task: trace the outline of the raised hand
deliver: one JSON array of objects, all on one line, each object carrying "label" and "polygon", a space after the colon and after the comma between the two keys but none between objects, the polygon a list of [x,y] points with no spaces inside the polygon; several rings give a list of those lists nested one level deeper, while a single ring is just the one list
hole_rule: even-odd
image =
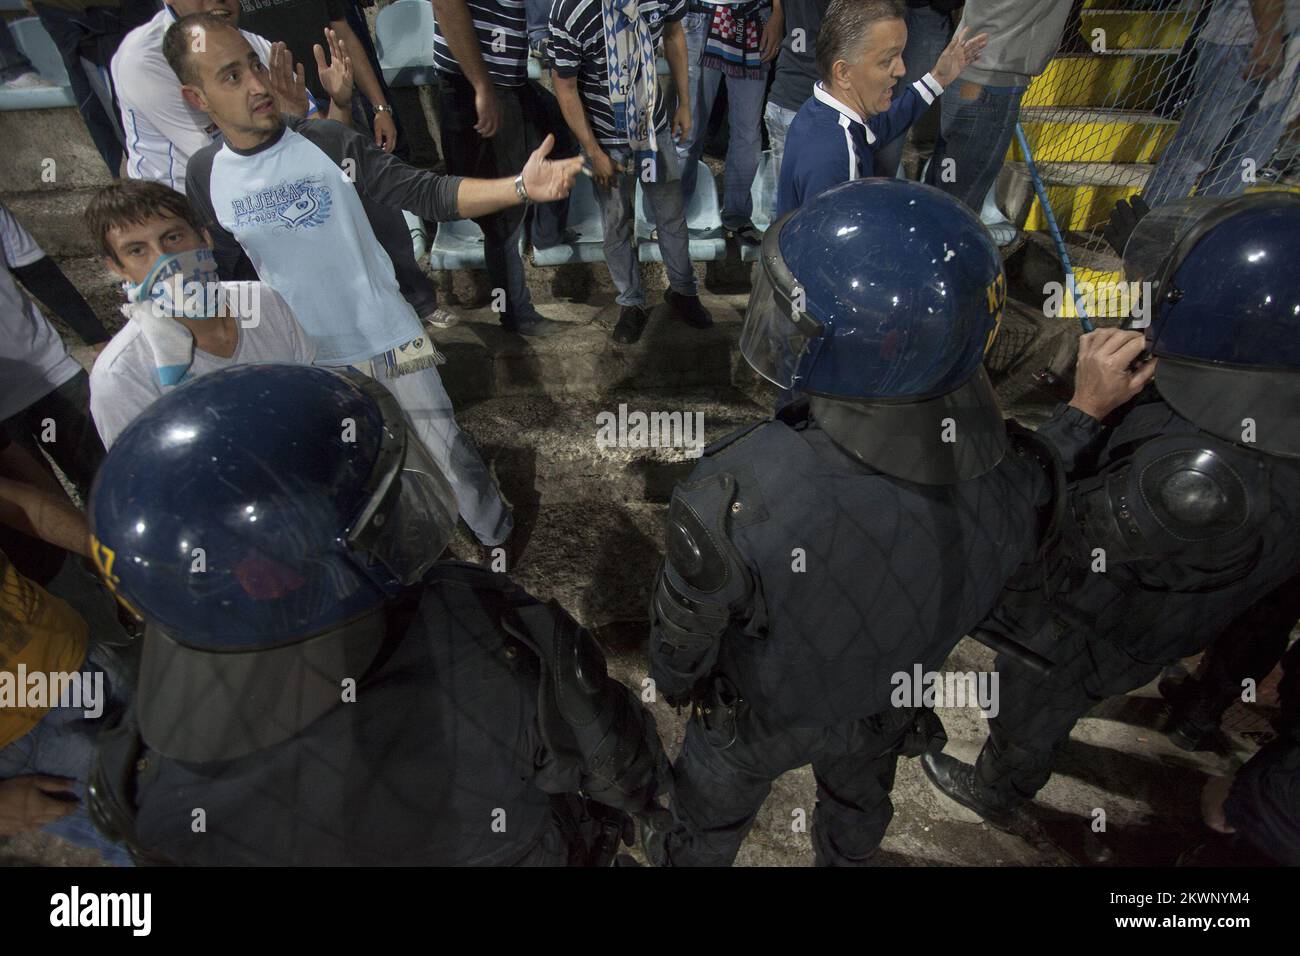
[{"label": "raised hand", "polygon": [[329,53],[328,62],[324,50],[320,44],[314,44],[313,50],[322,86],[332,102],[345,111],[350,106],[354,89],[352,64],[344,44],[332,28],[326,28],[324,32],[326,37]]},{"label": "raised hand", "polygon": [[968,28],[963,28],[955,34],[930,71],[934,78],[944,87],[950,85],[970,63],[976,61],[988,42],[988,33],[983,33],[971,38],[967,38]]}]

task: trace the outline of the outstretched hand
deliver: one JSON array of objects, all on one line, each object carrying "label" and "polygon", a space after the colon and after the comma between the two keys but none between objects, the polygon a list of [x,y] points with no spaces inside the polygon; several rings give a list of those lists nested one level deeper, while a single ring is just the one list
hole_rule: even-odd
[{"label": "outstretched hand", "polygon": [[560,160],[547,159],[556,141],[553,135],[549,134],[537,149],[532,153],[523,170],[523,185],[530,199],[536,202],[549,202],[567,197],[582,167],[582,157]]},{"label": "outstretched hand", "polygon": [[944,87],[949,86],[969,64],[977,60],[988,42],[988,33],[983,33],[967,39],[968,29],[963,27],[954,36],[937,60],[930,73]]}]

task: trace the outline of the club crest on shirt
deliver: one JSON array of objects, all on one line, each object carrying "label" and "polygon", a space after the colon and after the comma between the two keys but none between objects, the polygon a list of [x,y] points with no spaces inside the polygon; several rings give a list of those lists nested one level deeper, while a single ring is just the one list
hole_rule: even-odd
[{"label": "club crest on shirt", "polygon": [[310,177],[286,182],[247,194],[232,201],[236,229],[252,226],[270,227],[278,231],[295,231],[320,225],[328,220],[332,206],[332,194],[320,177]]}]

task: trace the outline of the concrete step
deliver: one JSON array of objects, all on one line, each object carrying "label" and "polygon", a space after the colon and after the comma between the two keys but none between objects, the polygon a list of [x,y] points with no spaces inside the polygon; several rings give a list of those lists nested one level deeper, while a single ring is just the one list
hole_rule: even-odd
[{"label": "concrete step", "polygon": [[[457,404],[457,419],[474,437],[483,455],[494,463],[512,501],[522,497],[575,500],[595,492],[629,501],[667,501],[676,483],[686,478],[697,464],[704,446],[767,416],[771,410],[728,386],[706,388],[658,389],[613,392],[602,395],[534,395],[494,398]],[[627,427],[619,434],[620,418]]]},{"label": "concrete step", "polygon": [[11,194],[39,191],[50,193],[105,184],[111,180],[110,173],[96,150],[76,108],[0,111],[0,143],[4,144],[5,162],[0,164],[0,195],[7,204]]}]

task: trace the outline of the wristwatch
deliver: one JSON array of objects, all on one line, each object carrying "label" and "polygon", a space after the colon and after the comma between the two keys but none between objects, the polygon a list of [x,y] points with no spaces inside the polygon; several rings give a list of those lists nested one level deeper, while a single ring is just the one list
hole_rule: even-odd
[{"label": "wristwatch", "polygon": [[375,113],[387,112],[391,114],[394,112],[390,105],[374,105],[373,109]]},{"label": "wristwatch", "polygon": [[521,172],[514,180],[514,185],[517,196],[523,203],[527,204],[532,201],[527,192],[523,180],[523,173]]}]

